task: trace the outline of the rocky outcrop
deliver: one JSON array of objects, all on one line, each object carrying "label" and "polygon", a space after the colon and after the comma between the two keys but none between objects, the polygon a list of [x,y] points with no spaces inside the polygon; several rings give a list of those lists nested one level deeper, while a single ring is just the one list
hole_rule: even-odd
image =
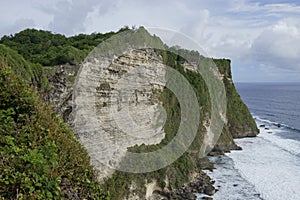
[{"label": "rocky outcrop", "polygon": [[[76,83],[76,88],[74,100],[77,107],[74,116],[74,128],[81,142],[90,153],[92,162],[101,173],[99,179],[105,178],[111,171],[105,166],[109,166],[114,169],[119,167],[119,165],[126,153],[128,148],[137,145],[145,144],[146,145],[157,144],[164,138],[165,134],[163,129],[164,119],[167,116],[161,116],[161,104],[159,100],[160,94],[165,85],[165,69],[162,63],[162,58],[151,49],[146,49],[142,50],[133,50],[115,59],[111,64],[106,61],[107,60],[94,58],[84,64],[81,70],[79,79]],[[91,78],[86,74],[94,74]]]},{"label": "rocky outcrop", "polygon": [[[73,84],[78,67],[70,66],[61,66],[57,67],[56,72],[49,79],[52,87],[48,93],[47,100],[56,112],[62,116],[64,120],[68,122],[72,125],[74,120],[77,120],[75,129],[81,142],[88,151],[91,157],[92,163],[100,172],[100,180],[113,174],[113,170],[109,169],[106,165],[116,167],[124,156],[128,148],[136,145],[147,144],[145,145],[158,144],[165,136],[163,125],[164,121],[161,121],[161,126],[157,126],[154,133],[145,129],[141,129],[135,126],[135,123],[142,127],[146,127],[159,119],[164,119],[164,117],[159,116],[161,103],[159,97],[161,92],[165,86],[165,74],[162,57],[156,52],[150,49],[133,50],[115,59],[113,63],[109,63],[104,60],[98,59],[91,60],[86,63],[88,66],[82,70],[90,70],[89,73],[94,75],[85,80],[76,84],[81,84],[75,100],[77,105],[87,105],[81,108],[76,109],[76,114],[77,118],[73,119],[71,114],[72,110],[72,100],[74,97]],[[230,73],[226,67],[223,67],[224,74],[220,69],[221,74],[218,78],[225,83],[228,102],[228,112],[226,117],[222,115],[227,127],[214,147],[210,155],[217,155],[222,154],[231,150],[236,150],[241,149],[234,143],[233,138],[249,136],[254,136],[258,133],[253,124],[251,115],[243,103],[235,90]],[[174,188],[166,187],[163,189],[158,186],[155,180],[146,184],[146,193],[141,195],[136,192],[136,189],[141,186],[132,181],[130,192],[128,199],[139,199],[143,198],[152,199],[195,199],[194,193],[205,193],[211,196],[216,190],[212,187],[213,182],[201,169],[207,168],[203,162],[198,167],[196,171],[192,171],[188,183],[179,188]],[[112,115],[112,109],[120,111],[130,109],[131,117],[120,117]],[[184,62],[182,65],[184,69],[196,72],[194,65]],[[95,147],[94,141],[99,141],[97,137],[107,138],[103,142]],[[86,96],[91,94],[91,90],[95,95],[93,96],[94,102],[88,102]],[[137,76],[132,76],[131,72],[139,69],[143,72]],[[95,113],[97,120],[93,120],[85,117],[92,113]],[[129,97],[120,101],[120,93],[122,97]],[[240,110],[235,110],[235,106],[241,106]],[[237,121],[235,115],[244,117],[238,117]],[[144,85],[139,89],[138,85]],[[99,68],[99,63],[103,67]],[[107,162],[105,166],[102,162]],[[170,180],[166,179],[166,183]],[[84,71],[80,73],[87,73]],[[122,81],[119,80],[123,77]]]},{"label": "rocky outcrop", "polygon": [[199,169],[198,171],[194,171],[194,172],[190,174],[188,183],[177,189],[171,191],[167,190],[157,190],[156,193],[156,197],[159,193],[160,197],[159,199],[177,199],[184,200],[188,199],[191,200],[196,199],[196,197],[195,193],[202,193],[211,196],[217,191],[213,186],[214,182],[208,175]]},{"label": "rocky outcrop", "polygon": [[48,79],[50,84],[50,88],[46,92],[43,97],[44,100],[51,106],[54,111],[62,117],[64,121],[70,124],[72,123],[72,110],[73,86],[79,67],[80,66],[72,65],[74,66],[68,65],[62,65],[60,66],[56,66],[51,69],[55,72],[52,74],[48,74]]},{"label": "rocky outcrop", "polygon": [[[195,199],[194,193],[204,193],[212,196],[217,190],[212,186],[213,182],[202,170],[214,168],[207,158],[200,159],[198,154],[203,152],[207,153],[207,147],[214,147],[209,155],[219,155],[234,149],[240,149],[234,144],[233,138],[256,136],[259,132],[251,115],[235,89],[232,79],[229,60],[204,58],[194,51],[183,50],[186,56],[179,56],[162,48],[150,49],[130,50],[121,56],[114,55],[113,63],[102,57],[88,57],[78,76],[79,66],[74,66],[65,65],[52,67],[47,67],[48,77],[51,87],[48,89],[48,81],[44,76],[44,71],[40,65],[32,66],[21,57],[0,44],[0,49],[4,50],[5,62],[41,92],[44,99],[76,132],[78,138],[90,155],[83,158],[73,155],[75,171],[83,169],[82,167],[77,168],[77,164],[90,157],[94,168],[100,172],[98,177],[104,189],[121,194],[113,199]],[[166,78],[168,74],[163,66],[165,63],[186,77],[194,90],[198,99],[195,104],[188,106],[194,110],[200,110],[202,117],[193,124],[199,125],[194,142],[189,146],[180,157],[172,163],[168,163],[167,167],[145,174],[133,174],[112,170],[106,166],[116,168],[121,164],[126,153],[147,153],[161,149],[176,137],[177,126],[181,121],[192,121],[185,117],[191,115],[192,111],[182,115],[180,102],[173,93],[166,89]],[[207,76],[216,80],[214,87],[223,82],[226,90],[227,106],[227,113],[221,108],[216,112],[221,121],[225,122],[221,136],[213,137],[217,130],[211,127],[213,117],[209,117],[212,112],[210,108],[212,104],[207,83]],[[134,43],[139,41],[152,43],[162,47],[163,45],[160,39],[155,36],[150,36],[144,28],[131,30],[132,34],[139,33],[135,40],[130,40],[125,33],[127,41]],[[165,154],[160,154],[162,158],[170,158],[177,149],[173,148]],[[77,198],[69,188],[69,182],[65,186],[68,198]],[[107,50],[113,47],[122,48],[122,44],[118,42],[103,47]],[[202,74],[200,69],[207,69],[214,74]],[[146,159],[141,164],[147,166],[154,164]],[[213,63],[218,67],[214,69],[207,67],[208,63]],[[80,145],[74,141],[67,151],[78,145],[78,149]],[[186,92],[182,87],[180,93],[186,96],[192,92]],[[77,79],[77,87],[73,86],[76,76],[83,79]],[[214,91],[222,96],[222,92],[213,87]],[[72,52],[77,54],[76,48],[70,47]],[[90,180],[85,179],[86,184],[90,185]],[[182,57],[191,58],[189,62]],[[93,172],[83,170],[84,174]],[[82,55],[75,55],[79,60]],[[179,141],[187,140],[186,136]],[[14,66],[17,62],[21,66]],[[215,138],[219,139],[215,145]],[[107,54],[113,54],[111,50]],[[76,184],[75,190],[79,190]],[[57,63],[65,62],[61,60]],[[166,121],[166,112],[168,116]]]}]

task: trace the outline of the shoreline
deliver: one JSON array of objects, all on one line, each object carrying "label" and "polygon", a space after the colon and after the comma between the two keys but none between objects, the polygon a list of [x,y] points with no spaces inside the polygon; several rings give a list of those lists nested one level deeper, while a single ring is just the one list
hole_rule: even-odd
[{"label": "shoreline", "polygon": [[209,197],[215,194],[216,190],[214,186],[213,185],[215,181],[210,177],[203,170],[199,170],[199,171],[193,173],[194,178],[193,176],[192,180],[180,188],[177,189],[173,191],[167,192],[161,192],[160,195],[167,198],[168,199],[185,199],[194,200],[198,199],[196,194],[200,192],[206,194],[207,198],[210,199]]},{"label": "shoreline", "polygon": [[[300,176],[299,158],[300,144],[298,140],[292,140],[284,135],[291,133],[283,127],[278,127],[274,122],[258,119],[256,117],[256,123],[260,130],[260,134],[256,137],[252,138],[247,138],[235,139],[236,144],[242,147],[243,151],[232,151],[223,156],[209,157],[216,168],[213,172],[205,171],[215,182],[214,185],[219,191],[211,197],[214,199],[270,199],[274,200],[285,199],[300,199],[300,192],[296,189],[299,184]],[[200,200],[203,195],[199,193],[198,198]]]},{"label": "shoreline", "polygon": [[[215,169],[212,171],[204,171],[210,178],[214,180],[214,186],[217,191],[211,198],[216,200],[220,199],[221,200],[227,199],[260,200],[262,199],[261,194],[256,190],[255,186],[245,179],[239,170],[235,168],[234,162],[229,156],[225,155],[220,155],[218,156],[210,157],[211,162],[214,163]],[[198,194],[198,200],[202,199],[206,196],[202,194]]]}]

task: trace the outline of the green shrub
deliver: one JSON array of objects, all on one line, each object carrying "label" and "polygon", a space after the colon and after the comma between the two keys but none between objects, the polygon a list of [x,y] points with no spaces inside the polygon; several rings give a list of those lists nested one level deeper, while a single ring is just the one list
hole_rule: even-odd
[{"label": "green shrub", "polygon": [[30,88],[27,81],[23,80],[20,76],[16,74],[0,60],[0,156],[0,198],[11,199],[59,199],[63,198],[70,199],[107,199],[108,195],[104,193],[96,179],[97,175],[91,167],[89,157],[86,151],[78,142],[70,128],[55,114],[43,103],[39,99],[37,93]]},{"label": "green shrub", "polygon": [[49,83],[45,73],[44,72],[42,66],[38,64],[34,64],[27,61],[20,55],[15,51],[8,47],[2,44],[0,44],[0,59],[2,63],[2,65],[8,65],[13,71],[13,72],[17,74],[24,79],[33,86],[37,88],[41,93],[49,87]]}]

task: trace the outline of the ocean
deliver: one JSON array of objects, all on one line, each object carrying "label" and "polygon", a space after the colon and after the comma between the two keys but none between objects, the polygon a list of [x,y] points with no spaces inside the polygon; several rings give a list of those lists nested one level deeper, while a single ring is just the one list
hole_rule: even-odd
[{"label": "ocean", "polygon": [[252,138],[235,139],[236,143],[244,149],[241,151],[233,151],[223,156],[211,157],[210,160],[215,163],[216,169],[212,172],[206,172],[216,181],[214,185],[218,191],[212,198],[218,200],[253,200],[259,199],[274,200],[300,200],[300,83],[237,83],[236,87],[241,97],[248,107],[254,118],[260,130],[258,137]]}]

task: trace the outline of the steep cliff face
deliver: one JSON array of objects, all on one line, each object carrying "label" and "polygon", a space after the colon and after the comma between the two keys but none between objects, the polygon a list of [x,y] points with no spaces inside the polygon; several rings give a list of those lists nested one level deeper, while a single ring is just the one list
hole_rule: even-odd
[{"label": "steep cliff face", "polygon": [[[211,105],[209,92],[204,79],[199,73],[194,64],[171,52],[151,49],[144,49],[140,50],[133,50],[117,58],[107,67],[99,68],[108,64],[106,60],[100,59],[94,59],[86,62],[79,74],[92,74],[85,81],[78,83],[80,87],[76,94],[84,94],[74,99],[77,107],[75,119],[72,118],[73,84],[78,68],[71,66],[65,66],[57,67],[55,73],[49,76],[51,87],[48,93],[47,100],[56,112],[60,114],[67,122],[73,125],[75,120],[77,136],[88,151],[93,165],[99,172],[99,178],[103,183],[105,188],[111,192],[113,199],[127,198],[132,199],[150,199],[156,196],[183,199],[191,197],[193,192],[213,191],[210,185],[211,180],[205,176],[201,169],[211,167],[205,158],[200,160],[198,154],[206,136],[211,134],[211,129],[209,128],[210,120]],[[180,72],[189,82],[193,88],[197,97],[201,114],[198,131],[193,143],[183,155],[171,165],[160,170],[144,174],[132,174],[113,170],[105,166],[113,167],[121,164],[127,151],[139,153],[154,151],[161,148],[170,142],[177,132],[181,119],[180,106],[175,94],[166,88],[166,72],[163,65],[167,65]],[[225,123],[222,133],[210,154],[214,155],[240,148],[234,143],[233,138],[253,136],[258,135],[258,130],[251,115],[235,89],[232,79],[230,65],[230,60],[216,59],[214,61],[219,71],[214,75],[225,84],[227,107],[227,114],[219,113]],[[111,107],[120,110],[125,108],[123,103],[119,100],[120,94],[127,97],[132,120],[139,125],[145,126],[151,124],[158,119],[159,110],[163,107],[166,112],[161,125],[156,127],[155,132],[150,132],[130,125],[129,118],[118,118],[116,124],[116,120],[111,114]],[[84,91],[94,91],[93,103],[86,100]],[[130,71],[140,69],[142,73],[138,76],[130,76]],[[97,140],[99,136],[107,138],[96,145],[92,142]],[[95,118],[85,118],[86,113],[95,113]],[[132,83],[139,83],[143,85],[142,89]],[[123,85],[118,81],[123,78]],[[207,59],[199,55],[199,59]],[[101,161],[109,161],[104,165]],[[187,55],[193,53],[186,51]],[[99,156],[99,150],[103,157]],[[129,77],[124,75],[129,73]],[[149,80],[145,84],[144,80]]]},{"label": "steep cliff face", "polygon": [[52,111],[48,105],[41,101],[41,97],[36,90],[44,92],[47,88],[39,87],[48,82],[43,82],[42,75],[40,78],[38,74],[43,72],[42,68],[25,61],[23,57],[7,47],[0,45],[0,136],[0,153],[2,161],[0,165],[0,199],[105,199],[107,196],[100,187],[96,177],[97,175],[91,166],[88,153],[75,137],[73,131],[63,122],[59,116]]},{"label": "steep cliff face", "polygon": [[[84,35],[68,38],[57,35],[53,38],[50,32],[28,30],[19,35],[24,34],[30,38],[39,35],[39,41],[33,42],[27,41],[26,45],[18,40],[18,36],[2,38],[1,42],[12,46],[16,51],[10,49],[4,45],[0,45],[1,67],[8,65],[10,70],[2,70],[17,74],[12,78],[21,77],[26,80],[26,87],[17,82],[16,87],[19,91],[30,90],[28,84],[38,89],[42,97],[53,109],[57,113],[78,132],[76,136],[88,152],[84,150],[73,136],[71,131],[58,118],[52,119],[52,112],[48,110],[43,113],[44,105],[38,110],[39,115],[32,115],[27,118],[38,116],[32,120],[27,120],[36,131],[30,132],[29,137],[46,132],[58,146],[51,146],[64,157],[59,160],[59,167],[56,175],[65,177],[62,181],[56,180],[62,190],[62,194],[67,198],[79,198],[92,193],[96,193],[100,191],[89,163],[89,155],[104,189],[110,192],[112,199],[158,199],[162,198],[181,199],[193,199],[196,192],[211,194],[215,191],[211,185],[211,180],[201,170],[205,168],[211,169],[212,167],[207,158],[199,158],[200,148],[213,131],[210,127],[211,100],[205,78],[201,76],[194,63],[189,61],[167,50],[149,49],[132,50],[113,60],[108,67],[98,68],[107,64],[105,59],[88,60],[85,64],[91,65],[78,73],[79,65],[64,65],[53,67],[44,67],[48,72],[48,79],[44,76],[43,67],[37,63],[53,63],[58,64],[73,63],[75,57],[76,63],[94,47],[105,38],[109,37],[115,33]],[[112,167],[124,163],[125,152],[144,153],[155,151],[164,147],[175,137],[181,120],[181,109],[179,101],[175,94],[166,87],[166,79],[168,72],[162,65],[166,65],[179,72],[188,80],[194,91],[198,101],[200,115],[197,133],[193,142],[186,152],[173,163],[166,167],[153,172],[142,174],[134,174],[111,170],[98,159],[111,161],[107,165]],[[216,59],[214,61],[218,69],[215,73],[216,78],[222,81],[225,87],[227,104],[227,113],[219,113],[225,124],[221,134],[210,155],[222,154],[233,149],[240,149],[234,144],[233,138],[257,136],[258,130],[254,121],[247,108],[240,98],[233,84],[230,67],[230,60]],[[94,91],[93,102],[89,102],[84,98],[74,98],[74,80],[85,70],[92,70],[87,80],[81,83],[79,91]],[[39,45],[46,41],[50,38],[58,43],[62,42],[67,45],[61,52],[48,51],[49,45]],[[83,110],[77,109],[77,114],[94,113],[96,118],[85,118],[78,115],[74,120],[73,99],[77,99],[76,106],[87,105]],[[115,118],[111,114],[111,107],[120,110],[130,109],[131,117]],[[201,67],[206,67],[207,59],[193,51],[182,50],[187,57],[195,57],[199,60],[203,60]],[[145,29],[132,30],[143,33],[141,39],[149,39],[163,45],[159,38],[149,35]],[[96,145],[92,143],[99,135],[108,139]],[[3,74],[3,87],[9,86],[12,82]],[[155,128],[150,130],[138,128],[135,124],[146,127],[156,124]],[[119,95],[123,97],[128,97],[129,103],[126,108]],[[140,69],[139,76],[131,76],[131,72]],[[88,188],[86,194],[80,194],[81,187]],[[45,140],[42,138],[39,148],[43,148]],[[14,102],[23,101],[23,98],[14,98]],[[10,88],[9,93],[20,95]],[[28,133],[26,126],[22,126],[25,130],[23,136]],[[102,151],[103,159],[96,154]],[[36,64],[27,61],[19,53],[30,60]],[[90,45],[86,46],[86,40],[90,40]],[[52,48],[59,48],[51,42]],[[7,150],[11,142],[7,140]],[[6,101],[6,92],[2,97]],[[20,109],[17,105],[11,109]],[[65,52],[73,55],[65,56]],[[145,166],[153,163],[145,162]],[[80,55],[76,56],[80,48]],[[137,87],[135,83],[144,87]],[[77,126],[73,126],[76,119]],[[36,96],[35,101],[40,102]],[[89,103],[94,103],[90,108]],[[21,163],[20,167],[26,166]],[[49,131],[47,127],[51,124]],[[51,59],[47,60],[50,55]]]},{"label": "steep cliff face", "polygon": [[[101,180],[113,172],[107,166],[114,168],[119,165],[126,153],[128,148],[137,145],[145,144],[150,145],[159,143],[165,136],[162,123],[153,129],[140,128],[150,126],[156,122],[160,114],[159,91],[162,91],[165,85],[165,71],[162,62],[162,58],[150,49],[144,50],[133,50],[116,59],[106,67],[106,60],[94,59],[85,63],[81,70],[80,75],[93,74],[86,79],[80,79],[76,82],[75,101],[77,107],[74,122],[74,127],[81,142],[91,154],[92,162],[101,173],[99,179]],[[132,76],[138,70],[139,76]],[[121,113],[114,115],[114,111],[121,111]],[[95,141],[98,141],[96,145]]]},{"label": "steep cliff face", "polygon": [[254,120],[249,111],[247,107],[242,100],[236,89],[232,80],[230,60],[226,60],[215,60],[215,62],[218,67],[220,71],[224,76],[223,82],[226,87],[227,107],[228,129],[233,138],[248,137],[253,137],[257,135],[259,131]]},{"label": "steep cliff face", "polygon": [[[172,54],[167,55],[154,50],[149,49],[145,50],[134,50],[118,58],[106,69],[97,69],[101,60],[95,60],[89,63],[89,70],[93,71],[95,75],[91,80],[83,83],[82,88],[96,90],[96,108],[98,120],[102,123],[97,125],[93,121],[91,126],[85,126],[88,119],[80,118],[74,120],[82,120],[82,126],[76,127],[84,130],[84,134],[78,136],[90,154],[93,164],[100,173],[100,179],[105,181],[105,187],[113,193],[113,198],[117,199],[124,197],[129,199],[142,198],[153,198],[159,194],[164,196],[173,195],[177,198],[184,198],[185,192],[190,190],[177,191],[176,188],[181,187],[186,182],[190,182],[193,177],[199,177],[194,180],[203,183],[197,186],[199,190],[193,192],[203,192],[209,184],[209,179],[202,180],[204,175],[198,170],[206,166],[204,161],[197,158],[197,152],[203,141],[203,137],[208,131],[205,124],[208,123],[209,101],[209,95],[204,80],[191,64],[181,60]],[[164,77],[166,73],[160,65],[164,64],[172,66],[183,73],[193,86],[198,96],[202,114],[199,130],[194,142],[188,152],[172,165],[161,171],[138,176],[114,171],[104,166],[96,155],[98,151],[107,151],[104,155],[114,159],[110,164],[118,164],[124,156],[128,147],[134,152],[142,152],[146,149],[151,150],[157,149],[174,137],[171,133],[176,132],[180,118],[180,109],[175,96],[166,89]],[[224,120],[226,122],[221,135],[211,154],[212,155],[223,153],[235,149],[239,149],[234,143],[233,138],[254,136],[258,133],[254,120],[235,89],[231,75],[229,60],[214,60],[220,72],[219,78],[224,82],[227,99],[227,113]],[[133,129],[128,136],[118,128],[109,114],[111,107],[123,108],[120,102],[114,101],[112,97],[122,91],[131,95],[130,108],[136,123],[150,123],[154,120],[157,113],[158,105],[162,105],[167,111],[168,118],[164,127],[158,127],[156,134]],[[64,119],[70,119],[71,97],[72,88],[69,76],[74,76],[74,73],[69,73],[59,67],[51,80],[52,86],[52,105],[57,112],[63,115]],[[131,87],[134,91],[123,88],[117,88],[119,79],[127,72],[136,68],[142,68],[143,72],[139,78],[152,80],[142,89]],[[92,145],[90,136],[97,138],[97,134],[107,134],[107,137],[120,137],[114,152],[111,147],[115,145],[107,140],[96,148]],[[105,74],[100,80],[96,73]],[[128,78],[126,84],[136,81]],[[128,119],[122,119],[121,123],[126,124]],[[81,99],[77,104],[84,103],[85,99]],[[92,112],[92,110],[85,110],[82,112]],[[156,66],[156,71],[153,71],[153,66]],[[119,187],[123,189],[114,192]],[[94,63],[95,68],[91,67]]]},{"label": "steep cliff face", "polygon": [[252,137],[256,136],[259,132],[255,122],[248,109],[241,99],[232,81],[231,68],[230,63],[231,65],[231,60],[221,59],[216,59],[214,60],[219,70],[222,75],[221,79],[223,80],[225,87],[226,91],[227,105],[227,125],[224,129],[220,137],[211,154],[213,155],[226,152],[230,150],[239,150],[240,148],[234,143],[233,139],[235,138],[248,137]]},{"label": "steep cliff face", "polygon": [[69,66],[71,65],[61,65],[59,66],[55,66],[51,67],[51,72],[53,73],[48,72],[47,74],[50,85],[50,86],[43,95],[43,97],[44,101],[48,103],[56,113],[60,115],[63,119],[63,120],[69,124],[72,124],[73,119],[71,114],[72,110],[72,105],[73,86],[76,75],[79,69],[78,65]]}]

